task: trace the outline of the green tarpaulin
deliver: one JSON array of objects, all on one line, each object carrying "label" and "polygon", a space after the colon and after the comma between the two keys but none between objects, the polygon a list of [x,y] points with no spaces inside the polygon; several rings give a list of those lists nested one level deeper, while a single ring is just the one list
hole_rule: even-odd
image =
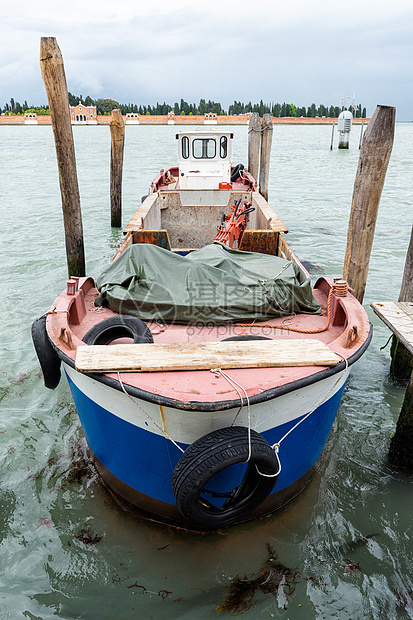
[{"label": "green tarpaulin", "polygon": [[264,320],[293,313],[320,313],[320,305],[313,299],[310,281],[296,265],[282,258],[264,254],[234,250],[219,242],[214,242],[184,257],[150,244],[136,244],[131,246],[98,277],[97,284],[100,294],[96,300],[96,305],[107,305],[117,313],[134,315],[144,320],[183,323],[199,322],[203,323],[214,322],[226,323],[238,321]]}]

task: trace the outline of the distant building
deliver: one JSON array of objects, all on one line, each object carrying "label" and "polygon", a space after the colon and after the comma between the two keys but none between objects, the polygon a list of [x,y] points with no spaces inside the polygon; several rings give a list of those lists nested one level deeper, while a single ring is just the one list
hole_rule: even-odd
[{"label": "distant building", "polygon": [[126,124],[140,124],[139,121],[139,114],[137,113],[127,113],[126,116],[126,121],[125,119]]},{"label": "distant building", "polygon": [[206,113],[204,116],[204,124],[217,124],[217,114],[213,113]]},{"label": "distant building", "polygon": [[81,103],[74,107],[70,106],[71,124],[97,124],[97,113],[96,106],[86,106]]},{"label": "distant building", "polygon": [[24,121],[25,125],[37,125],[38,123],[37,118],[37,114],[35,113],[30,113],[26,112],[24,115]]}]

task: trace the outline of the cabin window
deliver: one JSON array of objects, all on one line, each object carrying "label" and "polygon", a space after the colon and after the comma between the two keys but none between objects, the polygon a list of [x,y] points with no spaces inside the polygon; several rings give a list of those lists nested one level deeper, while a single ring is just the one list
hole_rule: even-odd
[{"label": "cabin window", "polygon": [[214,139],[206,138],[197,138],[193,140],[193,154],[194,158],[201,159],[211,159],[215,157],[216,153],[216,142]]},{"label": "cabin window", "polygon": [[228,147],[228,143],[227,138],[226,136],[222,136],[220,140],[220,156],[221,158],[225,158],[227,157]]},{"label": "cabin window", "polygon": [[189,138],[185,136],[182,139],[182,156],[185,160],[186,159],[189,157]]}]

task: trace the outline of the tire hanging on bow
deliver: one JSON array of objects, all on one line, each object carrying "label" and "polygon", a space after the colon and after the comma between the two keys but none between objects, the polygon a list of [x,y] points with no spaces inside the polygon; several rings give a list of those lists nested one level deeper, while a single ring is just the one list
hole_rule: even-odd
[{"label": "tire hanging on bow", "polygon": [[[231,525],[242,520],[264,501],[271,492],[276,482],[280,469],[278,457],[263,436],[251,429],[250,436],[246,427],[233,426],[219,429],[205,435],[197,440],[187,448],[175,467],[172,478],[172,486],[177,505],[181,513],[188,521],[206,528],[219,528]],[[239,484],[229,492],[219,493],[207,489],[208,483],[217,474],[238,463],[245,463],[246,469]],[[224,500],[220,507],[211,502],[208,498],[219,498]]]},{"label": "tire hanging on bow", "polygon": [[57,387],[60,381],[61,373],[60,369],[61,365],[61,361],[56,351],[49,340],[46,327],[47,316],[45,315],[34,321],[32,325],[32,338],[35,350],[42,370],[45,387],[53,390]]}]

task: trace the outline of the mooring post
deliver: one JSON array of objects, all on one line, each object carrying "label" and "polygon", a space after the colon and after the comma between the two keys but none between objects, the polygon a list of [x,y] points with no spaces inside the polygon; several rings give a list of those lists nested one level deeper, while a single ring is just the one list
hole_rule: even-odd
[{"label": "mooring post", "polygon": [[389,459],[393,466],[406,471],[413,472],[413,382],[413,370],[407,387],[403,404],[397,424],[395,433],[391,441],[389,451]]},{"label": "mooring post", "polygon": [[343,276],[354,291],[354,296],[362,303],[364,295],[379,203],[393,144],[395,123],[395,108],[390,106],[382,106],[378,105],[369,123],[365,133],[360,153],[352,200],[347,239],[347,245],[344,263]]},{"label": "mooring post", "polygon": [[261,121],[258,113],[253,113],[249,121],[248,140],[248,170],[258,183],[259,162],[261,142]]},{"label": "mooring post", "polygon": [[398,301],[406,301],[413,302],[413,224],[412,228],[409,246],[407,252],[403,276],[399,297]]},{"label": "mooring post", "polygon": [[333,120],[332,133],[331,137],[331,141],[330,150],[334,149],[333,148],[334,132],[335,124],[335,120]]},{"label": "mooring post", "polygon": [[413,340],[413,226],[406,259],[401,289],[398,302],[372,302],[371,306],[375,312],[393,332],[393,340],[391,352],[391,373],[396,380],[407,387],[403,404],[397,424],[395,433],[391,441],[389,451],[389,460],[394,467],[413,473]]},{"label": "mooring post", "polygon": [[360,134],[359,145],[359,149],[361,149],[362,141],[363,137],[364,125],[364,119],[362,122]]},{"label": "mooring post", "polygon": [[85,262],[82,221],[73,136],[72,131],[69,106],[68,92],[62,55],[55,37],[41,37],[40,54],[41,71],[47,94],[54,136],[58,166],[64,223],[68,272],[68,276],[85,276]]},{"label": "mooring post", "polygon": [[[391,366],[390,370],[393,377],[397,382],[404,384],[409,381],[411,372],[413,372],[413,355],[395,335],[393,335],[390,356],[391,354]],[[412,227],[411,237],[407,252],[402,282],[398,302],[409,302],[413,304],[413,225]],[[413,321],[413,305],[412,306],[412,323]]]},{"label": "mooring post", "polygon": [[111,142],[111,157],[110,180],[111,223],[111,227],[121,227],[122,211],[122,176],[125,129],[125,123],[120,109],[112,110],[112,119],[110,124]]},{"label": "mooring post", "polygon": [[268,187],[270,163],[271,147],[272,143],[273,127],[271,114],[268,113],[263,115],[262,126],[261,148],[260,161],[259,186],[259,190],[262,196],[268,201]]}]

